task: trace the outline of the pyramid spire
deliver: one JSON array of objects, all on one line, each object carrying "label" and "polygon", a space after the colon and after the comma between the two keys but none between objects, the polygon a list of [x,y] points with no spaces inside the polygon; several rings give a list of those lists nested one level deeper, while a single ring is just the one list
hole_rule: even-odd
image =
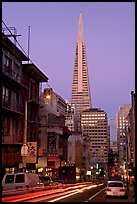
[{"label": "pyramid spire", "polygon": [[75,58],[74,71],[72,87],[72,92],[71,101],[74,105],[75,103],[76,110],[76,114],[79,115],[84,110],[92,107],[90,92],[90,88],[88,74],[88,69],[86,55],[86,49],[84,41],[84,34],[82,18],[82,12],[80,12],[78,24],[78,31],[76,47],[76,54]]},{"label": "pyramid spire", "polygon": [[82,16],[82,12],[80,12],[78,26],[78,31],[77,42],[84,42],[84,32],[83,25]]}]

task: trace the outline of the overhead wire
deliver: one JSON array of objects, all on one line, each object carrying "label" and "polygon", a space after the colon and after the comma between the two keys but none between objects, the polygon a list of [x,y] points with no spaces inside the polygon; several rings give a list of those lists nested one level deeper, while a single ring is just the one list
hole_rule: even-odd
[{"label": "overhead wire", "polygon": [[[4,23],[3,19],[2,22],[5,26],[8,31],[9,31],[11,35],[14,39],[18,45],[24,53],[28,58],[31,63],[34,64],[33,62],[28,56],[25,51],[19,43],[17,39],[16,40],[16,36],[12,34],[12,33],[5,23]],[[50,89],[51,87],[46,81],[46,85],[47,84]]]},{"label": "overhead wire", "polygon": [[[14,36],[10,30],[4,22],[2,19],[2,21],[3,23],[7,29],[10,33],[11,35],[15,40],[24,53],[27,57],[28,56],[22,47],[19,43],[16,38],[16,36]],[[29,60],[31,61],[30,58]]]}]

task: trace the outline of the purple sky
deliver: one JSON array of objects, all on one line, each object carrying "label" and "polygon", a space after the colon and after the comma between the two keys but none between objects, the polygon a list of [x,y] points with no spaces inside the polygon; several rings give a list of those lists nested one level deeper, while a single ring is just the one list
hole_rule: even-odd
[{"label": "purple sky", "polygon": [[[49,84],[55,92],[65,99],[70,99],[71,95],[73,75],[75,55],[79,14],[81,10],[83,14],[84,36],[86,47],[87,60],[90,84],[90,88],[93,108],[100,108],[107,112],[109,118],[115,118],[117,112],[120,106],[131,103],[131,97],[130,92],[135,90],[135,2],[54,2],[2,2],[2,19],[8,27],[15,27],[17,30],[17,34],[21,34],[21,36],[16,38],[27,54],[28,52],[28,28],[30,25],[30,59],[49,79]],[[114,131],[113,124],[112,125],[112,132]],[[112,119],[111,123],[114,122]]]}]

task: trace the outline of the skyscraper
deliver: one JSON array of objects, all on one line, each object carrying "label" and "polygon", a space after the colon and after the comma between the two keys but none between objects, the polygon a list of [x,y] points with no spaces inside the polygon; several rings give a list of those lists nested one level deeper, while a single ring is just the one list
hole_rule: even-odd
[{"label": "skyscraper", "polygon": [[109,149],[109,145],[110,143],[108,122],[107,113],[99,108],[91,108],[91,109],[84,111],[83,112],[81,115],[81,121],[82,133],[89,137],[90,158],[91,164],[92,165],[94,165],[98,163],[101,168],[102,166],[104,170],[107,170],[108,155]]},{"label": "skyscraper", "polygon": [[87,109],[92,107],[91,101],[90,90],[88,74],[88,69],[86,55],[86,49],[84,39],[84,35],[82,17],[82,12],[80,12],[78,26],[78,33],[76,47],[76,52],[74,68],[74,73],[73,77],[72,90],[71,103],[74,104],[75,104],[75,112],[77,117],[77,121],[78,127],[77,125],[77,130],[80,130],[80,115],[83,110]]}]

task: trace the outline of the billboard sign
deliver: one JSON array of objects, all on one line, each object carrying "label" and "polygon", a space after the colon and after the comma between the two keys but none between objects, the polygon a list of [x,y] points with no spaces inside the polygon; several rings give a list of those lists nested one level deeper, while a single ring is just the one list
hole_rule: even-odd
[{"label": "billboard sign", "polygon": [[27,142],[28,150],[28,152],[26,156],[26,163],[37,163],[37,142]]}]

